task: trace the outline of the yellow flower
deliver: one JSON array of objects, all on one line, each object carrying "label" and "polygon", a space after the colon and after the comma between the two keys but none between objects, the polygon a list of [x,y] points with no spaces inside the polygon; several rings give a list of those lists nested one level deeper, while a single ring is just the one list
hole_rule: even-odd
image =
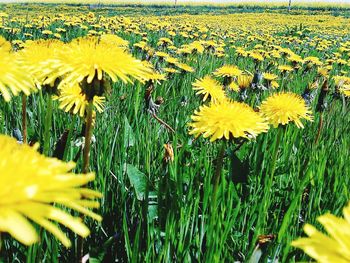
[{"label": "yellow flower", "polygon": [[[60,86],[59,91],[60,95],[54,98],[54,99],[59,101],[59,108],[67,112],[72,111],[73,115],[79,113],[79,117],[84,117],[86,108],[88,105],[88,101],[82,91],[81,87],[77,84],[72,86],[70,85],[64,85]],[[93,96],[93,103],[94,107],[99,113],[103,112],[104,107],[105,97],[97,96]]]},{"label": "yellow flower", "polygon": [[340,218],[328,213],[317,218],[317,219],[323,226],[328,233],[328,235],[326,235],[317,230],[314,226],[307,224],[304,226],[304,230],[308,237],[306,238],[300,238],[297,240],[292,242],[292,245],[301,249],[307,254],[319,262],[324,263],[332,262],[343,263],[350,262],[350,203],[343,210],[344,218]]},{"label": "yellow flower", "polygon": [[205,77],[201,79],[197,79],[195,83],[193,83],[193,89],[197,91],[196,95],[202,94],[204,95],[203,100],[205,102],[210,95],[210,98],[213,102],[225,100],[226,97],[223,88],[218,81],[217,81],[213,79],[209,76],[205,76]]},{"label": "yellow flower", "polygon": [[236,77],[244,73],[236,66],[232,65],[225,65],[217,69],[214,73],[214,75],[224,77]]},{"label": "yellow flower", "polygon": [[214,104],[201,106],[191,117],[193,122],[188,125],[193,129],[189,133],[198,136],[202,134],[204,138],[210,137],[211,142],[221,138],[230,139],[231,136],[235,138],[241,137],[250,139],[254,138],[259,134],[268,130],[268,125],[264,118],[258,113],[254,111],[251,107],[246,104],[237,102],[223,101],[223,102]]},{"label": "yellow flower", "polygon": [[115,46],[125,48],[127,48],[129,44],[130,43],[126,40],[122,39],[122,38],[115,35],[109,34],[105,34],[101,36],[99,41],[104,45],[111,45],[111,47]]},{"label": "yellow flower", "polygon": [[100,221],[101,217],[86,208],[96,208],[99,206],[98,202],[92,199],[102,196],[98,192],[82,187],[95,178],[94,174],[74,174],[70,172],[75,166],[74,162],[65,163],[57,159],[45,157],[37,152],[38,144],[33,147],[18,144],[16,140],[7,136],[0,135],[0,150],[2,158],[0,165],[1,172],[0,179],[0,232],[7,232],[17,240],[26,245],[30,245],[38,241],[39,237],[30,221],[35,222],[50,232],[67,247],[71,246],[71,242],[54,222],[60,223],[85,238],[90,232],[86,225],[84,225],[80,218],[74,217],[63,209],[53,205],[54,204],[72,209]]},{"label": "yellow flower", "polygon": [[58,76],[64,77],[63,83],[68,83],[72,85],[82,82],[85,78],[88,84],[91,84],[95,78],[100,81],[102,80],[104,74],[108,75],[114,83],[120,78],[123,82],[132,82],[131,78],[139,79],[140,80],[145,79],[152,70],[146,67],[141,61],[134,58],[123,50],[123,49],[113,45],[98,41],[98,38],[79,38],[67,45],[66,48],[61,49],[56,59],[51,61],[50,66],[56,68],[45,82],[49,83]]},{"label": "yellow flower", "polygon": [[301,121],[301,119],[312,121],[312,112],[310,111],[302,97],[296,94],[289,92],[285,92],[283,93],[275,94],[269,97],[261,103],[260,110],[264,116],[266,116],[269,122],[276,128],[279,124],[285,125],[292,121],[296,124],[299,129],[304,127]]},{"label": "yellow flower", "polygon": [[263,72],[263,77],[264,79],[270,81],[275,80],[279,77],[276,75],[271,73],[265,72],[264,74]]},{"label": "yellow flower", "polygon": [[340,93],[341,93],[346,97],[350,97],[350,85],[344,85],[343,87],[339,89]]},{"label": "yellow flower", "polygon": [[288,65],[281,65],[277,67],[279,68],[278,69],[283,72],[288,72],[293,71],[293,67],[292,67]]},{"label": "yellow flower", "polygon": [[0,37],[0,49],[7,50],[5,51],[9,51],[11,50],[11,46],[10,42],[9,42],[4,38],[1,36]]},{"label": "yellow flower", "polygon": [[273,87],[271,88],[277,89],[279,86],[278,82],[275,80],[279,77],[276,75],[271,73],[265,72],[267,73],[263,73],[263,78],[266,80],[268,87]]},{"label": "yellow flower", "polygon": [[143,80],[148,81],[154,83],[158,83],[158,84],[162,81],[166,80],[166,76],[163,74],[157,72],[153,72],[150,74],[148,74],[147,78]]},{"label": "yellow flower", "polygon": [[[46,65],[48,61],[54,59],[56,54],[58,50],[62,48],[63,44],[61,41],[55,40],[39,40],[37,41],[27,41],[25,44],[24,49],[18,52],[19,60],[22,65],[31,73],[35,80],[38,85],[43,85],[44,82],[48,77],[52,69]],[[49,83],[53,87],[56,78]]]},{"label": "yellow flower", "polygon": [[240,89],[244,89],[249,88],[253,80],[253,76],[247,75],[239,75],[237,79],[237,83]]},{"label": "yellow flower", "polygon": [[188,65],[183,63],[177,63],[176,66],[180,69],[185,72],[194,72],[194,69]]},{"label": "yellow flower", "polygon": [[5,48],[0,48],[0,91],[5,101],[10,101],[12,95],[17,96],[20,92],[24,92],[27,95],[36,90],[35,84],[33,80],[30,75],[24,68],[19,65],[16,54],[10,53],[5,44]]}]

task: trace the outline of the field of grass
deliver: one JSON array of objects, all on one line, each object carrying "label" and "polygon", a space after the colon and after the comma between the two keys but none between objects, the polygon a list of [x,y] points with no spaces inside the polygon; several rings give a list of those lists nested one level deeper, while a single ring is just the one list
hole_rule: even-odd
[{"label": "field of grass", "polygon": [[[41,38],[41,47],[60,41],[69,48],[73,39],[87,36],[98,40],[96,45],[101,45],[103,35],[114,34],[129,42],[122,48],[140,60],[147,60],[157,74],[145,81],[136,78],[133,83],[113,82],[104,70],[103,81],[111,83],[100,96],[105,97],[104,108],[94,118],[93,138],[90,153],[89,171],[94,172],[97,178],[87,186],[102,193],[100,207],[93,210],[104,218],[100,223],[71,210],[72,215],[80,217],[91,230],[91,234],[83,240],[73,232],[61,227],[72,242],[72,247],[66,248],[42,226],[35,225],[40,237],[39,242],[27,247],[18,242],[2,229],[2,201],[0,200],[0,262],[74,262],[89,257],[90,262],[297,262],[311,260],[303,251],[291,246],[291,242],[305,235],[302,228],[306,222],[320,227],[316,217],[329,212],[340,217],[350,198],[349,137],[350,54],[349,23],[347,7],[323,8],[303,8],[290,14],[275,7],[267,10],[250,6],[224,8],[199,6],[176,7],[142,6],[107,6],[36,4],[0,4],[0,33],[11,45],[19,60]],[[193,83],[208,75],[217,80],[228,99],[245,103],[260,114],[263,100],[281,92],[291,92],[299,95],[298,99],[309,106],[313,120],[301,119],[304,128],[298,127],[294,121],[274,127],[271,122],[268,131],[253,138],[222,138],[212,142],[206,137],[189,135],[194,114],[203,105],[214,105],[215,95],[209,92],[207,101],[193,89]],[[84,173],[84,133],[89,125],[89,105],[81,116],[60,109],[60,97],[65,90],[55,82],[51,88],[43,82],[42,88],[26,97],[27,139],[29,143],[40,142],[39,151],[48,156],[76,162],[74,173]],[[19,95],[6,102],[0,99],[0,133],[12,136],[19,131],[23,132],[23,96]],[[223,65],[235,65],[241,71],[229,79],[214,73]],[[278,87],[273,87],[264,73],[275,74]],[[47,53],[38,50],[38,61]],[[48,68],[37,62],[42,73]],[[59,44],[52,44],[52,48],[63,49]],[[174,64],[169,58],[179,59]],[[0,189],[1,199],[6,198]],[[64,79],[64,73],[58,80]]]}]

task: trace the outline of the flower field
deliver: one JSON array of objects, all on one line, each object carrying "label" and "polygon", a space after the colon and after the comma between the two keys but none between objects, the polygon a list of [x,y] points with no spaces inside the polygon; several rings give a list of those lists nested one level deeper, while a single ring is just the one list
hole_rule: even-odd
[{"label": "flower field", "polygon": [[295,262],[315,260],[319,262],[350,262],[350,136],[350,58],[349,6],[299,6],[290,12],[281,5],[236,5],[230,6],[112,5],[108,3],[55,4],[45,3],[0,4],[0,262]]}]

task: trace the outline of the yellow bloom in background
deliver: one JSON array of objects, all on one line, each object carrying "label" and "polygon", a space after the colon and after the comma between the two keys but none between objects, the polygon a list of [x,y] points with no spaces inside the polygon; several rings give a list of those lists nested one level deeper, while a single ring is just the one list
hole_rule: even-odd
[{"label": "yellow bloom in background", "polygon": [[191,117],[193,121],[188,125],[192,128],[190,134],[197,136],[201,135],[205,138],[210,137],[210,141],[212,142],[223,137],[228,140],[232,137],[237,138],[241,138],[239,137],[250,139],[254,138],[262,132],[267,132],[268,128],[268,124],[265,119],[258,113],[254,111],[251,107],[244,103],[225,101],[220,103],[201,106],[198,111],[195,111]]},{"label": "yellow bloom in background", "polygon": [[350,85],[342,85],[344,86],[339,89],[340,93],[344,95],[346,97],[350,97]]},{"label": "yellow bloom in background", "polygon": [[105,35],[101,35],[99,41],[104,45],[111,45],[111,47],[115,46],[125,48],[127,48],[129,44],[130,43],[126,40],[125,40],[118,36],[110,34],[103,34]]},{"label": "yellow bloom in background", "polygon": [[225,100],[226,98],[225,92],[224,92],[223,88],[219,82],[213,79],[209,76],[205,76],[205,77],[201,79],[197,79],[192,85],[193,85],[193,90],[197,90],[196,94],[199,95],[203,95],[203,101],[206,101],[210,96],[211,101],[215,102]]},{"label": "yellow bloom in background", "polygon": [[282,72],[288,72],[293,71],[293,67],[292,67],[289,65],[281,65],[277,67],[279,68],[278,69]]},{"label": "yellow bloom in background", "polygon": [[292,245],[301,249],[307,254],[319,262],[324,263],[334,262],[339,263],[345,263],[350,262],[350,202],[343,210],[344,218],[340,218],[328,213],[317,218],[317,219],[323,226],[328,233],[328,235],[323,234],[310,224],[304,225],[304,230],[308,237],[304,238],[300,238],[297,240],[292,242]]},{"label": "yellow bloom in background", "polygon": [[176,66],[180,69],[185,72],[194,72],[194,69],[188,65],[183,63],[177,63]]},{"label": "yellow bloom in background", "polygon": [[4,48],[0,48],[0,90],[1,94],[5,101],[10,101],[12,96],[17,96],[20,92],[24,92],[27,95],[36,90],[34,81],[28,72],[18,63],[16,54],[9,52],[5,43]]},{"label": "yellow bloom in background", "polygon": [[215,76],[226,77],[236,77],[244,73],[236,66],[232,65],[225,65],[217,69],[214,73]]},{"label": "yellow bloom in background", "polygon": [[50,232],[67,247],[71,246],[71,242],[54,222],[60,223],[74,232],[83,237],[88,236],[90,232],[86,225],[84,225],[80,218],[74,217],[68,212],[60,208],[53,205],[54,203],[61,206],[72,209],[91,217],[96,220],[100,221],[101,217],[87,208],[95,208],[99,207],[99,203],[93,199],[97,197],[101,197],[101,194],[93,190],[82,187],[95,178],[94,173],[84,174],[74,174],[70,172],[76,165],[72,162],[66,163],[54,158],[49,158],[42,155],[37,152],[38,145],[31,147],[27,145],[18,144],[16,140],[7,136],[0,135],[0,150],[2,158],[0,164],[1,173],[0,178],[0,232],[7,232],[13,237],[25,245],[30,245],[38,241],[39,237],[31,223],[33,221]]},{"label": "yellow bloom in background", "polygon": [[277,89],[279,86],[278,82],[276,81],[278,77],[277,75],[271,73],[265,72],[267,73],[263,73],[263,78],[266,80],[268,87],[273,87],[271,88]]},{"label": "yellow bloom in background", "polygon": [[[59,101],[59,108],[67,112],[71,111],[74,114],[80,113],[79,114],[80,117],[84,117],[86,108],[88,105],[88,101],[80,88],[79,83],[73,86],[67,85],[60,86],[59,93],[61,94],[54,99]],[[104,107],[105,97],[97,96],[93,96],[93,103],[94,107],[99,113],[103,112]]]},{"label": "yellow bloom in background", "polygon": [[45,82],[49,83],[58,76],[64,77],[62,83],[73,85],[81,82],[86,78],[87,83],[90,84],[96,78],[101,81],[104,73],[110,77],[113,82],[115,82],[120,79],[124,82],[132,82],[132,78],[141,80],[147,78],[148,74],[152,73],[151,69],[146,67],[140,60],[134,58],[123,49],[103,42],[99,42],[97,38],[88,38],[79,38],[66,45],[59,53],[56,60],[51,61],[50,65],[56,68]]},{"label": "yellow bloom in background", "polygon": [[249,75],[240,75],[239,77],[238,75],[237,81],[238,87],[241,89],[245,89],[250,87],[252,83],[253,79],[253,76]]},{"label": "yellow bloom in background", "polygon": [[269,122],[275,127],[276,127],[280,124],[284,125],[290,122],[294,122],[299,129],[304,127],[301,121],[303,119],[307,120],[312,121],[312,112],[310,111],[302,97],[296,94],[289,92],[284,92],[282,93],[274,94],[263,101],[260,107],[260,110],[264,116],[266,116]]}]

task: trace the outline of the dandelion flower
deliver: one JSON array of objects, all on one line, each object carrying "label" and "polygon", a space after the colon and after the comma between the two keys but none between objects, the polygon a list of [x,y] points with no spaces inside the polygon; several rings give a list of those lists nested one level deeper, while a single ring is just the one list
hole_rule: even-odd
[{"label": "dandelion flower", "polygon": [[101,217],[86,208],[96,208],[100,205],[92,199],[102,196],[98,192],[82,187],[95,178],[94,174],[74,174],[70,172],[74,168],[75,164],[71,162],[65,163],[57,159],[45,157],[37,152],[38,144],[33,147],[18,144],[16,140],[7,136],[0,135],[0,145],[2,160],[0,164],[1,173],[0,180],[0,232],[7,232],[13,237],[25,245],[30,245],[38,241],[39,237],[34,227],[30,222],[35,222],[50,232],[67,247],[71,245],[70,241],[61,230],[54,222],[59,223],[70,229],[82,237],[89,235],[89,229],[81,222],[80,218],[73,217],[70,213],[65,211],[54,204],[72,209],[100,221]]},{"label": "dandelion flower", "polygon": [[299,129],[304,127],[301,121],[303,119],[307,120],[312,121],[312,112],[310,111],[302,97],[296,94],[289,92],[285,92],[283,93],[275,94],[269,97],[261,103],[260,110],[264,116],[266,116],[270,123],[275,127],[276,127],[280,124],[284,125],[290,122],[294,122]]},{"label": "dandelion flower", "polygon": [[250,139],[254,138],[259,134],[268,130],[268,124],[262,116],[245,103],[235,102],[224,101],[224,102],[215,104],[200,106],[199,111],[195,111],[191,117],[192,121],[189,125],[192,129],[189,133],[196,136],[203,134],[204,139],[210,137],[210,141],[212,142],[223,137],[228,140],[231,136],[235,138],[246,138]]},{"label": "dandelion flower", "polygon": [[[63,43],[60,41],[51,39],[49,40],[27,41],[25,44],[24,49],[18,52],[18,59],[23,67],[27,69],[34,78],[37,85],[43,85],[44,81],[48,78],[48,76],[53,68],[47,66],[47,62],[55,58],[55,56],[59,49],[63,47]],[[53,86],[56,79],[55,77],[48,85]]]},{"label": "dandelion flower", "polygon": [[186,64],[182,63],[177,63],[176,66],[184,72],[194,72],[194,69],[190,66]]},{"label": "dandelion flower", "polygon": [[17,58],[15,54],[8,51],[6,47],[2,49],[0,46],[0,91],[5,101],[9,102],[13,94],[15,96],[22,92],[23,92],[27,95],[36,90],[35,84],[33,80],[26,70],[19,64]]},{"label": "dandelion flower", "polygon": [[225,93],[222,86],[221,86],[219,82],[213,79],[209,76],[205,76],[205,77],[201,79],[197,79],[195,83],[193,83],[193,89],[197,91],[196,95],[199,95],[204,94],[203,101],[206,101],[210,96],[210,98],[213,102],[220,101],[224,100],[226,98]]},{"label": "dandelion flower", "polygon": [[10,51],[11,49],[11,45],[6,39],[1,36],[0,37],[0,48],[6,50],[6,51]]},{"label": "dandelion flower", "polygon": [[267,73],[263,73],[263,78],[266,80],[268,87],[273,87],[271,88],[277,89],[279,86],[278,82],[276,81],[278,77],[277,75],[271,73],[265,72]]},{"label": "dandelion flower", "polygon": [[350,97],[350,85],[344,85],[343,87],[339,89],[340,93],[341,93],[346,97]]},{"label": "dandelion flower", "polygon": [[287,72],[293,71],[293,67],[292,67],[289,65],[282,65],[278,66],[278,69],[282,72],[284,73]]},{"label": "dandelion flower", "polygon": [[214,73],[214,75],[224,77],[236,77],[244,73],[236,66],[232,65],[225,65],[217,69]]},{"label": "dandelion flower", "polygon": [[[67,112],[71,111],[74,114],[80,113],[79,114],[80,117],[84,117],[86,109],[88,105],[88,101],[83,93],[81,88],[80,88],[79,84],[73,85],[75,86],[65,85],[61,86],[59,90],[60,95],[54,98],[59,101],[59,108]],[[100,96],[93,96],[93,105],[99,113],[103,112],[105,98]]]},{"label": "dandelion flower", "polygon": [[81,82],[85,79],[88,84],[91,84],[95,78],[100,81],[103,79],[103,73],[109,76],[114,83],[119,79],[126,83],[128,82],[132,82],[131,78],[133,78],[141,80],[147,78],[147,75],[153,71],[146,67],[141,61],[134,58],[129,54],[125,52],[122,48],[108,44],[104,44],[104,42],[98,42],[98,38],[80,38],[67,45],[58,55],[56,60],[52,61],[56,66],[50,77],[45,82],[50,82],[58,76],[64,76],[62,83],[69,83],[73,85]]},{"label": "dandelion flower", "polygon": [[317,219],[323,226],[328,233],[328,235],[326,235],[317,230],[314,226],[307,224],[304,226],[304,230],[308,237],[304,238],[300,238],[297,240],[292,242],[292,245],[301,249],[307,254],[319,262],[324,263],[332,262],[343,263],[350,262],[350,203],[343,210],[344,218],[340,218],[328,213],[319,217]]}]

